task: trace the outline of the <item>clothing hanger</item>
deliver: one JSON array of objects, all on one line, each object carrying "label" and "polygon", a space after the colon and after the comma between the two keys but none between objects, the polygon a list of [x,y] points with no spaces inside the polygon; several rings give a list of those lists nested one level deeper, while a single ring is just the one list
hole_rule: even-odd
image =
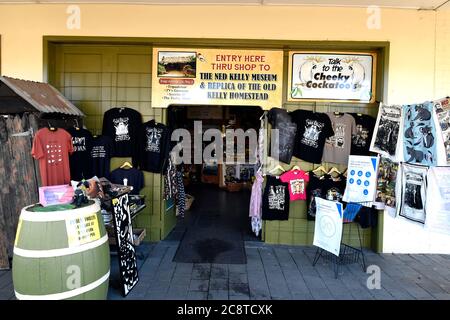
[{"label": "clothing hanger", "polygon": [[325,168],[321,165],[322,166],[320,166],[317,168],[313,170],[311,171],[316,174],[321,171],[325,174],[327,174],[328,173]]},{"label": "clothing hanger", "polygon": [[329,175],[332,175],[332,173],[336,173],[340,175],[341,175],[341,173],[336,167],[332,167],[328,172]]},{"label": "clothing hanger", "polygon": [[49,130],[52,131],[56,131],[57,129],[57,128],[51,125],[50,121],[47,121]]},{"label": "clothing hanger", "polygon": [[343,171],[342,175],[345,177],[347,177],[347,168]]},{"label": "clothing hanger", "polygon": [[120,167],[122,169],[127,168],[125,167],[133,168],[132,164],[129,164],[131,163],[127,161],[123,163]]},{"label": "clothing hanger", "polygon": [[295,165],[290,169],[290,171],[297,170],[301,170],[299,166]]},{"label": "clothing hanger", "polygon": [[74,121],[75,119],[75,128],[76,130],[80,130],[79,124],[77,119],[75,117]]},{"label": "clothing hanger", "polygon": [[262,115],[259,119],[260,121],[267,115],[267,111],[264,111]]},{"label": "clothing hanger", "polygon": [[279,170],[283,172],[284,174],[285,170],[281,165],[278,165],[267,172],[272,173],[273,173],[277,170]]}]

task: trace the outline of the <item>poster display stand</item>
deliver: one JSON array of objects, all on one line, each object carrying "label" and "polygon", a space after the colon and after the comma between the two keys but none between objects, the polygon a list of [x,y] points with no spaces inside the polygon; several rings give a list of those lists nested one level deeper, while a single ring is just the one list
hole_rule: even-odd
[{"label": "poster display stand", "polygon": [[[332,263],[335,276],[336,280],[338,277],[340,266],[344,265],[353,264],[357,263],[361,265],[363,272],[366,272],[366,265],[365,258],[363,250],[362,238],[361,236],[360,225],[356,223],[357,231],[358,232],[359,248],[357,248],[343,242],[343,235],[342,233],[339,255],[335,255],[319,247],[317,248],[313,262],[314,267],[316,265],[320,258],[322,258]],[[349,225],[350,229],[349,232],[351,235],[351,225],[356,222],[343,222],[343,225]]]}]

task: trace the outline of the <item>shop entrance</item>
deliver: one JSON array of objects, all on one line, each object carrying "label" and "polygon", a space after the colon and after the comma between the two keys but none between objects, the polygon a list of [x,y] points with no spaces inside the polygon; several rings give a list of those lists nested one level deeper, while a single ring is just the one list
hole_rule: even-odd
[{"label": "shop entrance", "polygon": [[[252,233],[249,215],[249,208],[252,180],[256,169],[255,165],[250,164],[232,165],[208,161],[204,159],[200,163],[182,164],[183,177],[189,208],[185,213],[185,217],[179,219],[175,228],[169,236],[169,239],[180,240],[179,248],[174,258],[176,262],[246,264],[244,241],[260,241],[261,235],[257,236]],[[168,111],[168,125],[173,129],[187,129],[194,138],[194,123],[201,124],[203,133],[209,129],[221,130],[224,149],[226,154],[225,142],[227,129],[253,129],[257,132],[260,125],[259,119],[264,111],[256,107],[232,106],[171,106]],[[202,144],[202,153],[211,142],[205,141]],[[247,138],[245,151],[247,160],[249,151]],[[191,138],[192,151],[195,139]]]}]

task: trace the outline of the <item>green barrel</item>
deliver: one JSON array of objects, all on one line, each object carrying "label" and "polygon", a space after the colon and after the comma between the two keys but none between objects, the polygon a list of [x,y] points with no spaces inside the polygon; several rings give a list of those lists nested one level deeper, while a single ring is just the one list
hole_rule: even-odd
[{"label": "green barrel", "polygon": [[32,212],[32,206],[22,209],[16,236],[14,248],[12,275],[16,297],[21,300],[57,300],[66,299],[89,300],[103,300],[107,298],[110,269],[110,255],[108,237],[104,226],[99,203],[91,201],[88,205],[70,210],[47,212]]}]

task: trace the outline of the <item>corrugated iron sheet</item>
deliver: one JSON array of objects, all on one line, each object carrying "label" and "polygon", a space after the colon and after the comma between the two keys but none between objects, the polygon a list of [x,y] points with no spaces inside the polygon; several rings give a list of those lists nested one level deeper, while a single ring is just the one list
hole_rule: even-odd
[{"label": "corrugated iron sheet", "polygon": [[10,88],[18,95],[24,99],[37,110],[43,113],[59,113],[77,116],[84,116],[84,114],[74,105],[57,90],[49,84],[31,81],[12,78],[3,76],[0,80]]}]

